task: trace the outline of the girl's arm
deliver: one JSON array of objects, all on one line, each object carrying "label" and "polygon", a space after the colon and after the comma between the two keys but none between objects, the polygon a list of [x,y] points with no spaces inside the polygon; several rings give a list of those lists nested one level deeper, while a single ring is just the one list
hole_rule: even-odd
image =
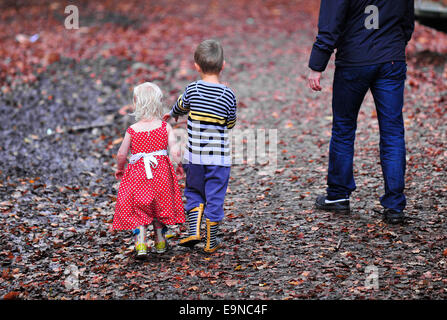
[{"label": "girl's arm", "polygon": [[119,149],[117,155],[117,169],[115,173],[115,177],[119,180],[122,178],[125,166],[127,162],[127,157],[129,150],[131,141],[131,137],[130,134],[126,132],[126,133]]},{"label": "girl's arm", "polygon": [[173,128],[168,124],[166,124],[166,126],[168,134],[168,143],[169,153],[172,158],[173,162],[180,163],[181,159],[181,150],[180,145],[177,141]]}]

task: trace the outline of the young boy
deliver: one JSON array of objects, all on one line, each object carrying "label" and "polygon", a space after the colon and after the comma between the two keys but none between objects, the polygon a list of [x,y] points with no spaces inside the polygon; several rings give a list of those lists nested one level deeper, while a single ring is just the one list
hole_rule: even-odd
[{"label": "young boy", "polygon": [[221,245],[220,240],[216,238],[219,224],[224,216],[223,205],[229,180],[231,163],[229,129],[233,128],[236,122],[236,97],[231,89],[220,83],[219,76],[225,65],[222,46],[215,40],[204,40],[197,48],[194,54],[195,68],[202,78],[188,85],[169,113],[164,115],[163,120],[166,121],[172,117],[177,121],[178,117],[188,114],[187,128],[188,134],[188,140],[184,155],[183,165],[186,175],[185,196],[187,200],[186,208],[189,232],[187,237],[180,240],[180,246],[192,247],[201,241],[200,230],[200,225],[203,215],[206,220],[206,242],[204,250],[207,253],[214,253]]}]

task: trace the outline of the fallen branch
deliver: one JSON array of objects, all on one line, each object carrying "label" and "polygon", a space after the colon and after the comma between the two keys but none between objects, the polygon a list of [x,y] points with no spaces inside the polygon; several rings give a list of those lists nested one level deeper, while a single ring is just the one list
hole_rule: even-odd
[{"label": "fallen branch", "polygon": [[335,248],[335,252],[339,251],[340,248],[342,243],[342,238],[340,238],[338,242],[336,247]]},{"label": "fallen branch", "polygon": [[104,123],[92,124],[87,124],[75,126],[68,128],[67,128],[60,133],[62,133],[66,132],[70,133],[87,130],[97,128],[99,128],[112,125],[115,123],[113,122],[102,122]]}]

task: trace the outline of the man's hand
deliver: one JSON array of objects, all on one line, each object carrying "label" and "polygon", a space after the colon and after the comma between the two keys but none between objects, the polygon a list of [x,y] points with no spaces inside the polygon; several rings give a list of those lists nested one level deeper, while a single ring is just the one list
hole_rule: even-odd
[{"label": "man's hand", "polygon": [[[163,115],[162,120],[166,122],[171,118],[171,117],[170,113],[165,113],[167,114]],[[175,119],[176,123],[178,120],[178,116],[173,118]]]},{"label": "man's hand", "polygon": [[310,88],[315,91],[321,91],[322,89],[321,84],[320,86],[320,81],[322,73],[312,70],[310,70],[308,77],[308,82],[309,88]]}]

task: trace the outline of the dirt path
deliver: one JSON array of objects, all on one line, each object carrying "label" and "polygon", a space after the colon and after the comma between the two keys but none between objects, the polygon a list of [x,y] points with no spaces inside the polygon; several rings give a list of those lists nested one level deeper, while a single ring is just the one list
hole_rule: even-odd
[{"label": "dirt path", "polygon": [[[378,150],[378,127],[372,97],[368,95],[361,110],[356,144],[355,175],[358,188],[352,197],[353,212],[345,217],[313,210],[315,195],[324,192],[331,123],[331,88],[333,62],[323,76],[324,91],[317,94],[306,88],[307,61],[315,34],[318,4],[306,1],[240,1],[229,9],[218,2],[195,2],[181,10],[171,1],[162,1],[159,6],[140,8],[148,17],[129,7],[103,5],[101,15],[89,15],[80,21],[89,27],[76,35],[45,26],[37,49],[30,48],[30,54],[42,58],[40,50],[49,50],[59,57],[46,70],[34,71],[35,81],[11,80],[3,87],[0,100],[1,130],[0,159],[7,165],[0,168],[0,259],[1,263],[0,294],[29,299],[353,299],[365,298],[382,299],[446,298],[447,269],[446,190],[446,59],[433,52],[423,52],[422,41],[411,44],[405,111],[408,158],[407,176],[408,222],[405,226],[388,226],[381,221],[379,199],[383,189]],[[236,92],[239,103],[237,129],[277,129],[277,167],[273,174],[261,175],[264,166],[257,164],[234,165],[225,207],[226,215],[221,230],[225,245],[217,254],[209,256],[174,245],[164,256],[152,255],[146,261],[136,262],[132,257],[132,240],[129,233],[110,231],[118,185],[112,176],[119,139],[129,123],[117,111],[129,102],[131,85],[143,80],[155,80],[165,92],[168,106],[195,76],[190,66],[191,52],[199,40],[210,35],[222,40],[228,64],[223,77]],[[369,268],[377,272],[379,289],[365,288]],[[54,8],[46,20],[57,26],[63,22],[62,9]],[[13,28],[15,32],[31,32],[33,24],[29,21],[25,26]],[[417,25],[417,40],[428,30]],[[61,48],[49,44],[62,35]],[[204,19],[209,31],[199,25],[200,17]],[[12,40],[8,45],[20,49]],[[32,14],[22,8],[22,15]]]}]

